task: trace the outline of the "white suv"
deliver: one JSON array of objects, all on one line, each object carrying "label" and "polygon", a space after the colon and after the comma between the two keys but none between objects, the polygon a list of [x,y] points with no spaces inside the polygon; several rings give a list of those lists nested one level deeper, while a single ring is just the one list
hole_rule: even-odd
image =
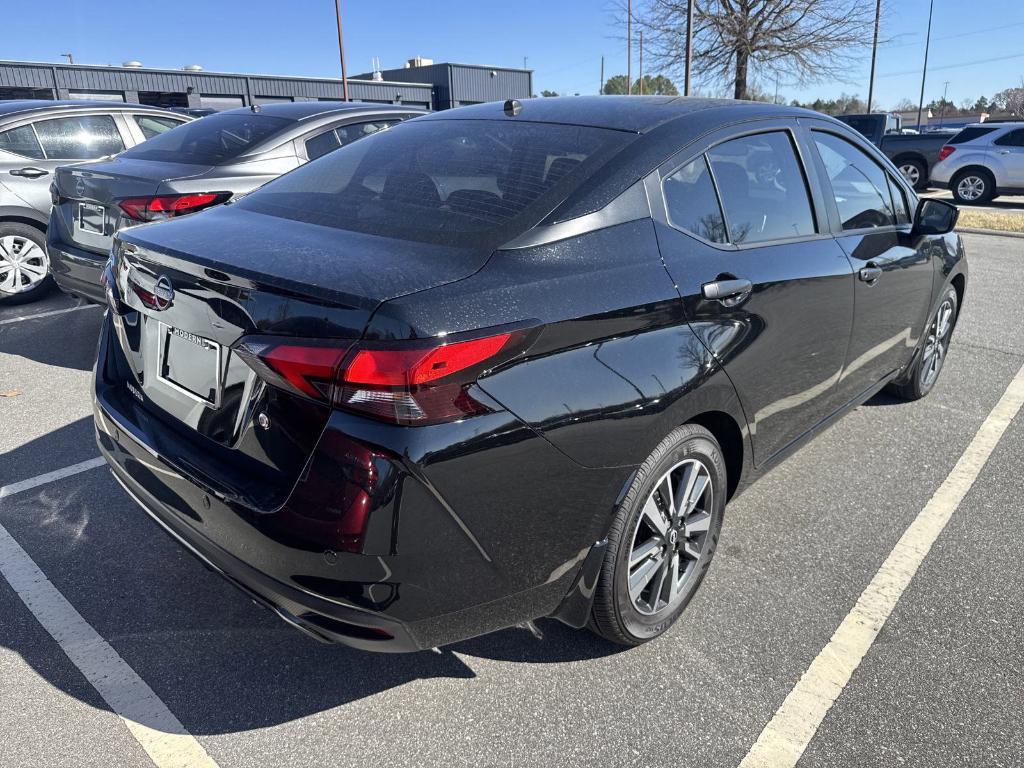
[{"label": "white suv", "polygon": [[934,186],[950,189],[956,202],[962,204],[983,204],[1002,194],[1024,194],[1024,122],[978,124],[965,127],[940,150],[939,160],[932,168],[930,180]]}]

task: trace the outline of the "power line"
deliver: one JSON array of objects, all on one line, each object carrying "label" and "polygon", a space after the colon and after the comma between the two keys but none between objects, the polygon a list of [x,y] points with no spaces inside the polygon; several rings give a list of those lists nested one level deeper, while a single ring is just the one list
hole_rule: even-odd
[{"label": "power line", "polygon": [[[962,68],[975,65],[999,62],[1024,57],[1024,53],[1003,56],[964,62],[963,61],[953,64],[931,67],[930,66],[929,71],[936,71]],[[919,74],[920,70],[914,69],[905,71],[880,74],[876,77],[893,77]]]},{"label": "power line", "polygon": [[[996,31],[1000,31],[1008,28],[1024,26],[1024,22],[1015,22],[993,27],[971,31],[933,37],[932,40],[937,41],[953,39]],[[882,45],[887,49],[916,46],[921,45],[919,41],[894,44],[892,43],[883,43]]]}]

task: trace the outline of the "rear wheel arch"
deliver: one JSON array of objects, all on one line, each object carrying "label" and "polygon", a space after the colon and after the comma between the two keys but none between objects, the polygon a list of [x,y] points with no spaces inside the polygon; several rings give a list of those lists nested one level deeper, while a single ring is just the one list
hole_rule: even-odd
[{"label": "rear wheel arch", "polygon": [[46,224],[36,219],[22,215],[5,215],[0,212],[0,226],[7,224],[21,224],[31,226],[35,228],[45,235],[47,230]]},{"label": "rear wheel arch", "polygon": [[744,440],[742,430],[734,417],[723,411],[706,411],[689,419],[686,423],[700,425],[709,431],[718,442],[725,460],[727,473],[727,497],[731,498],[738,488],[744,465]]}]

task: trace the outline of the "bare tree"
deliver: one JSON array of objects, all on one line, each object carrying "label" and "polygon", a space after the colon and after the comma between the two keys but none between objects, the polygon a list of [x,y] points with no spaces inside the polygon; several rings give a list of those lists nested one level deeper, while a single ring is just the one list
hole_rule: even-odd
[{"label": "bare tree", "polygon": [[998,108],[1010,113],[1015,116],[1024,116],[1024,79],[1022,79],[1020,87],[1008,88],[996,94],[992,100],[992,104]]},{"label": "bare tree", "polygon": [[[871,45],[874,26],[874,4],[853,0],[695,0],[693,26],[693,66],[698,78],[708,84],[731,83],[735,99],[749,97],[750,65],[755,65],[763,78],[786,80],[789,85],[839,79],[856,50]],[[678,72],[685,63],[687,0],[633,0],[633,24],[644,30],[645,49],[655,65],[666,71]],[[625,19],[625,3],[620,3],[620,16]]]}]

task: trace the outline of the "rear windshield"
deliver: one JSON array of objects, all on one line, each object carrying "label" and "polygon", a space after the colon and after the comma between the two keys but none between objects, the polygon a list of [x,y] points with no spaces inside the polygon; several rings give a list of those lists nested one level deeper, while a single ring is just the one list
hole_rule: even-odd
[{"label": "rear windshield", "polygon": [[599,128],[523,122],[478,120],[431,120],[406,122],[341,148],[270,183],[236,203],[239,207],[268,214],[352,231],[418,241],[459,245],[478,245],[508,237],[533,225],[596,167],[630,141],[632,134]]},{"label": "rear windshield", "polygon": [[997,127],[969,127],[963,129],[946,143],[953,144],[961,144],[979,138],[995,131]]},{"label": "rear windshield", "polygon": [[205,165],[217,165],[237,157],[274,135],[291,127],[295,123],[290,120],[252,113],[254,114],[217,114],[184,124],[160,134],[125,152],[120,156],[138,159]]}]

